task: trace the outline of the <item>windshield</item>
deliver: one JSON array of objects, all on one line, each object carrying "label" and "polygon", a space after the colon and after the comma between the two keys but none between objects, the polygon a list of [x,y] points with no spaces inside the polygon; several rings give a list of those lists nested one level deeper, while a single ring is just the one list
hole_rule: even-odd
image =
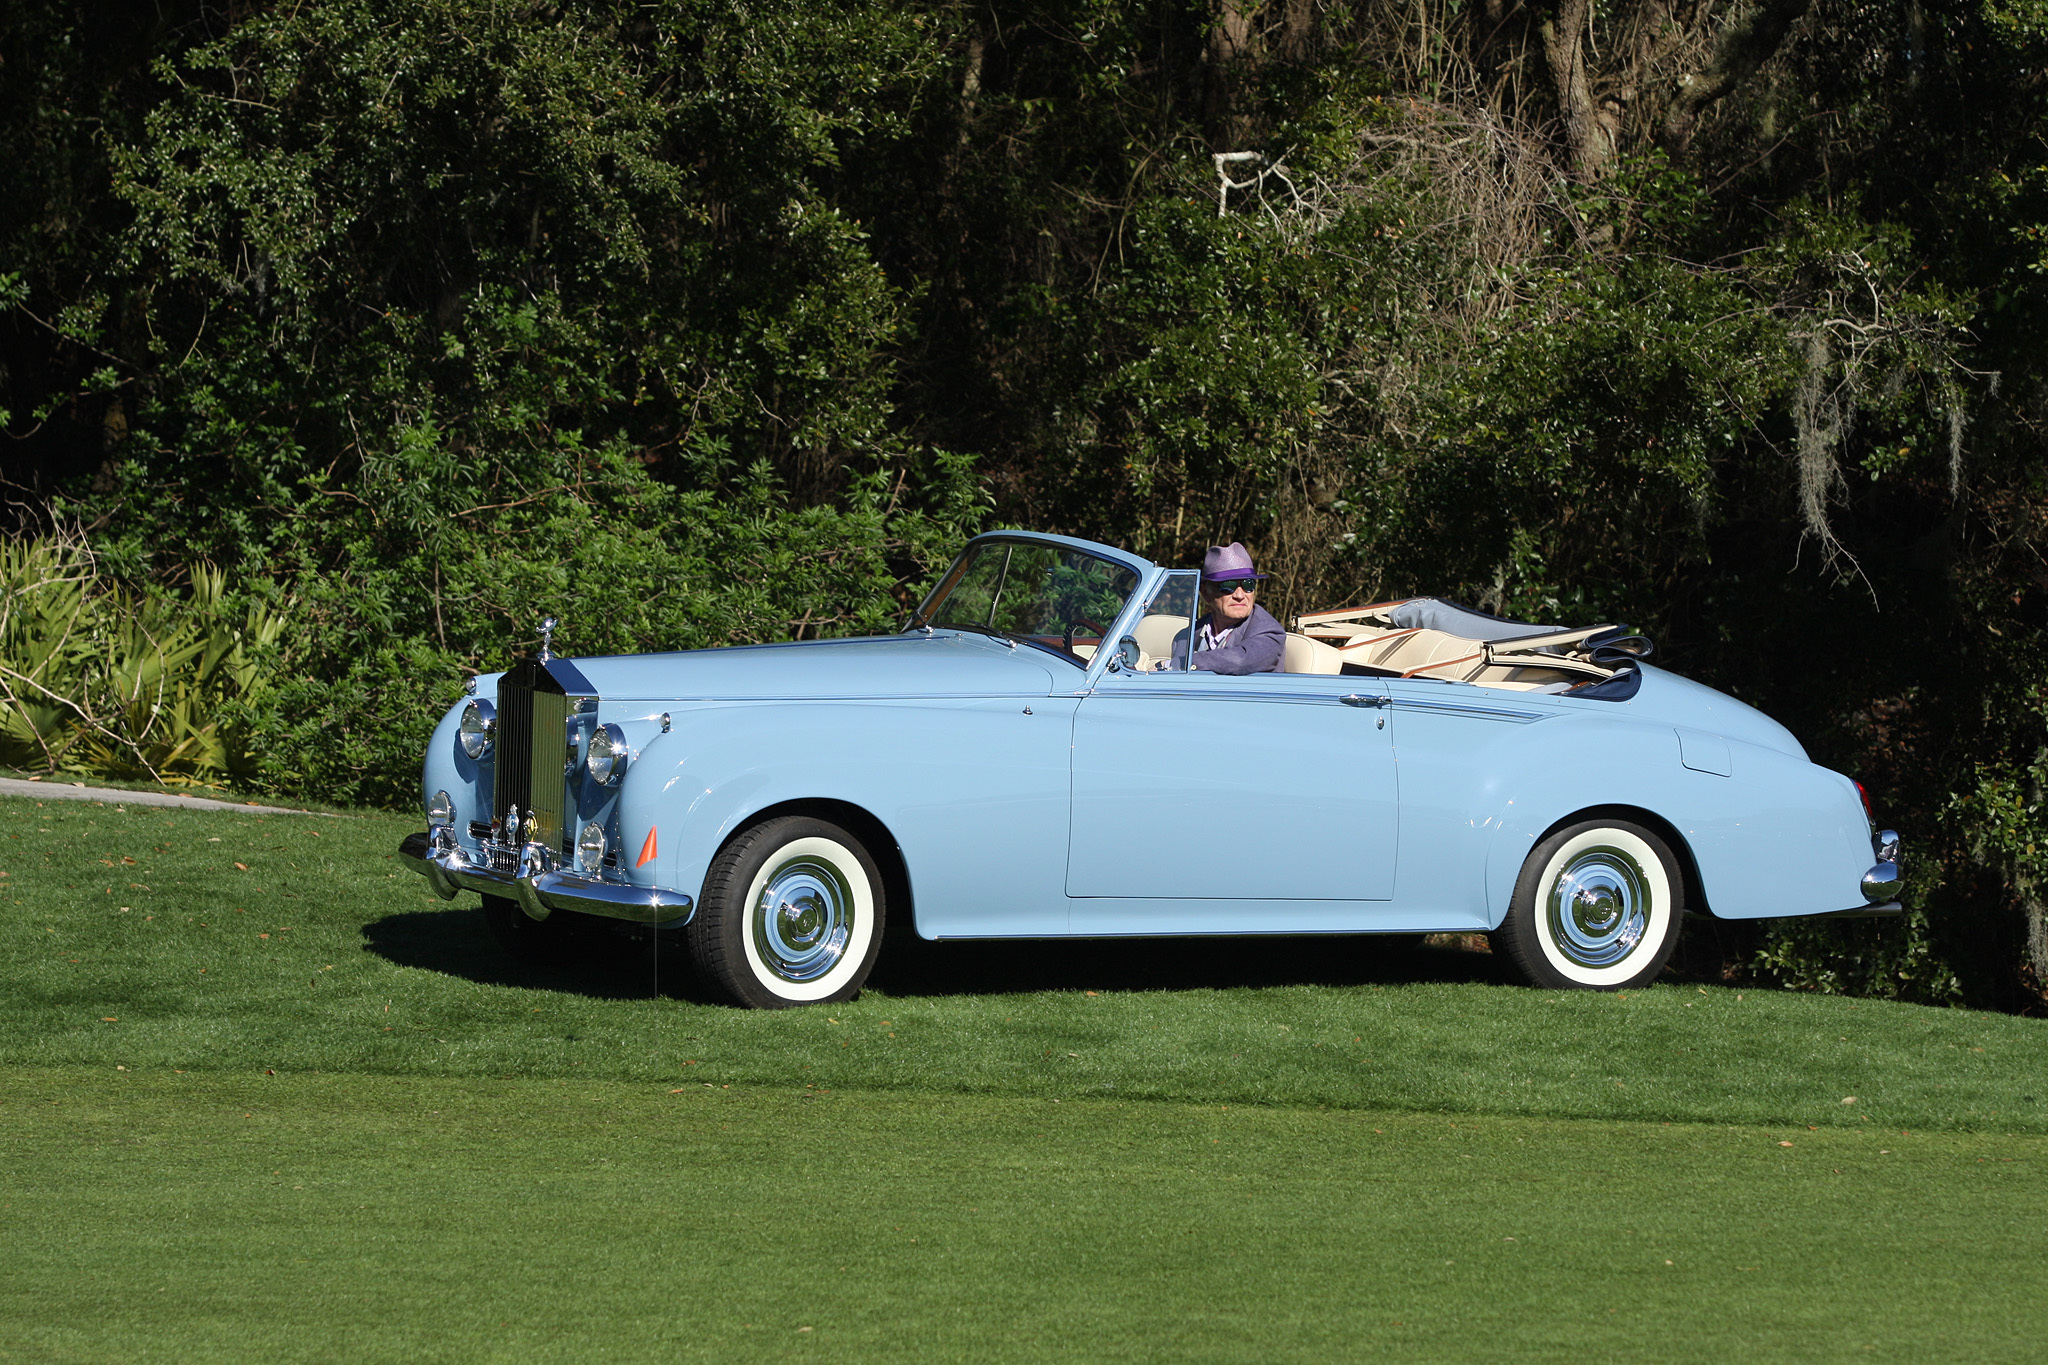
[{"label": "windshield", "polygon": [[1130,568],[1080,551],[1036,542],[984,541],[971,546],[946,574],[912,620],[911,625],[970,630],[1037,645],[1078,663],[1086,663],[1136,587],[1140,576]]}]

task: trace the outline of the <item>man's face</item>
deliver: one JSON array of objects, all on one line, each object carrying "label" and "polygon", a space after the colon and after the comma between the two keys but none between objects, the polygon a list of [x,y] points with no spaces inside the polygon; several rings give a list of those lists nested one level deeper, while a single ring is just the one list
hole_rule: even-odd
[{"label": "man's face", "polygon": [[1204,585],[1204,594],[1210,604],[1213,615],[1221,628],[1228,629],[1245,622],[1252,613],[1257,585],[1255,579],[1246,578]]}]

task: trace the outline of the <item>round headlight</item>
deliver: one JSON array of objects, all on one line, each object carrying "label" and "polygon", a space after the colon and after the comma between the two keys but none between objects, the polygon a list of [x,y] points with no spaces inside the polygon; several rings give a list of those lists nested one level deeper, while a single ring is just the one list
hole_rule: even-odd
[{"label": "round headlight", "polygon": [[430,825],[446,826],[453,824],[453,806],[449,793],[444,790],[437,790],[429,799],[426,805],[426,814]]},{"label": "round headlight", "polygon": [[601,786],[614,784],[624,774],[630,755],[622,730],[616,724],[604,724],[596,728],[589,743],[586,765],[591,780]]},{"label": "round headlight", "polygon": [[596,822],[588,822],[580,830],[577,846],[577,862],[580,869],[589,875],[597,875],[601,870],[606,847],[606,836],[601,825]]},{"label": "round headlight", "polygon": [[464,708],[459,726],[459,739],[462,749],[469,758],[480,761],[489,755],[492,750],[495,726],[495,709],[491,702],[481,699],[471,699]]}]

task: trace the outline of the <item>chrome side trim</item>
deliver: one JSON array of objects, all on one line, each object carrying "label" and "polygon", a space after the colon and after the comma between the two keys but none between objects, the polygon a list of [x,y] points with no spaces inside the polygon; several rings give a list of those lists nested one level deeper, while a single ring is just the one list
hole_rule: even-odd
[{"label": "chrome side trim", "polygon": [[[1128,685],[1083,692],[1090,696],[1239,702],[1244,703],[1276,702],[1325,705],[1334,701],[1353,706],[1379,707],[1470,716],[1527,724],[1548,718],[1557,713],[1473,700],[1439,700],[1400,694],[1386,695],[1367,692],[1336,694],[1326,691],[1259,689],[1238,690],[1134,681]],[[1173,675],[1131,674],[1133,680]]]},{"label": "chrome side trim", "polygon": [[694,913],[694,900],[690,895],[664,888],[629,885],[554,869],[552,853],[535,843],[521,850],[517,872],[498,871],[474,862],[459,846],[436,847],[430,832],[407,835],[397,850],[403,862],[424,875],[436,894],[447,900],[463,889],[516,899],[530,916],[540,920],[556,909],[642,923],[674,926],[689,922]]},{"label": "chrome side trim", "polygon": [[1396,709],[1461,715],[1526,724],[1545,719],[1549,713],[1499,707],[1481,704],[1449,701],[1422,700],[1403,695],[1393,695],[1390,703]]},{"label": "chrome side trim", "polygon": [[[1127,686],[1074,694],[1107,698],[1135,698],[1216,701],[1251,703],[1272,702],[1327,705],[1340,702],[1348,705],[1383,706],[1388,703],[1384,697],[1371,697],[1362,701],[1330,692],[1264,690],[1254,691],[1232,691],[1225,689],[1190,688],[1137,683]],[[1159,676],[1150,674],[1128,674],[1135,679]]]},{"label": "chrome side trim", "polygon": [[1040,698],[1050,695],[1083,695],[1086,689],[1069,693],[1058,688],[1051,691],[1012,690],[1008,691],[912,692],[899,689],[893,692],[780,694],[758,694],[719,696],[695,695],[652,700],[606,698],[607,706],[656,706],[664,708],[645,717],[624,718],[659,720],[662,715],[671,715],[672,722],[683,714],[682,707],[729,708],[755,707],[764,704],[789,704],[899,703],[907,699],[918,701],[972,701]]},{"label": "chrome side trim", "polygon": [[1902,902],[1894,900],[1884,903],[1850,907],[1803,916],[1775,917],[1780,918],[1884,918],[1897,917],[1903,913]]}]

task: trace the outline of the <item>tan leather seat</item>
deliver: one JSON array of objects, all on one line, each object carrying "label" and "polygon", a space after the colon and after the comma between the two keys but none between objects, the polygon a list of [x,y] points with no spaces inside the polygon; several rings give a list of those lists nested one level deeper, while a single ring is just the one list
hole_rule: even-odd
[{"label": "tan leather seat", "polygon": [[1286,635],[1282,666],[1282,671],[1289,673],[1335,675],[1341,672],[1343,659],[1341,653],[1336,647],[1301,634],[1291,632]]},{"label": "tan leather seat", "polygon": [[1143,654],[1152,659],[1165,659],[1171,655],[1174,636],[1188,625],[1187,618],[1168,614],[1153,614],[1142,617],[1132,632]]},{"label": "tan leather seat", "polygon": [[1362,663],[1399,672],[1424,671],[1433,676],[1456,677],[1478,665],[1484,659],[1484,647],[1481,643],[1429,629],[1415,629],[1389,637],[1385,645],[1368,645]]}]

